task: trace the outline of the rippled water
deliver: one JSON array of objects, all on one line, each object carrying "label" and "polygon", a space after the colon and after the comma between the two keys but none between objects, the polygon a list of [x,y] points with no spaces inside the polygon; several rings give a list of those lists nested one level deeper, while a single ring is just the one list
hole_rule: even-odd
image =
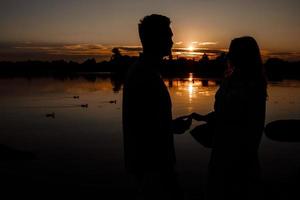
[{"label": "rippled water", "polygon": [[[93,181],[100,184],[104,187],[123,187],[126,180],[123,165],[123,151],[121,117],[122,90],[118,91],[113,90],[114,86],[109,78],[103,79],[99,78],[92,82],[84,79],[64,80],[64,81],[47,78],[31,79],[17,78],[13,79],[0,79],[0,128],[1,132],[0,143],[16,149],[31,151],[39,158],[25,165],[30,177],[37,177],[45,173],[59,172],[70,177],[80,177],[89,182]],[[173,116],[175,117],[193,112],[206,113],[213,109],[214,96],[218,86],[218,81],[195,78],[190,73],[190,77],[178,79],[166,79],[165,82],[169,89],[173,105]],[[300,169],[300,143],[288,143],[272,141],[264,137],[261,144],[260,153],[264,179],[268,181],[287,181],[294,178]],[[177,160],[177,168],[182,180],[182,184],[187,188],[196,188],[205,179],[210,150],[199,145],[187,132],[186,134],[175,137]],[[300,81],[292,80],[288,81],[269,83],[266,122],[278,119],[300,119]],[[5,170],[10,171],[9,164]],[[56,113],[53,119],[52,113]]]}]

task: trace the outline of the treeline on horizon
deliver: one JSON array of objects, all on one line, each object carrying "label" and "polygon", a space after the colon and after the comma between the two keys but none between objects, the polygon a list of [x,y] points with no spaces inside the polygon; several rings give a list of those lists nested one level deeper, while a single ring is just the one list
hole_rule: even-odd
[{"label": "treeline on horizon", "polygon": [[[14,77],[18,76],[33,77],[39,76],[62,77],[75,77],[86,74],[98,72],[102,72],[112,74],[123,78],[128,69],[139,57],[133,56],[132,57],[125,55],[123,56],[118,49],[114,48],[112,51],[112,56],[109,61],[95,62],[97,61],[93,58],[88,59],[82,63],[78,63],[73,61],[68,62],[64,60],[50,61],[30,61],[14,62],[4,61],[0,62],[0,77]],[[222,53],[214,59],[210,59],[205,53],[200,60],[189,59],[181,57],[182,58],[164,60],[161,73],[166,77],[182,77],[189,73],[194,73],[200,77],[217,78],[222,78],[227,64],[226,53]],[[264,63],[266,71],[269,80],[300,79],[300,61],[294,62],[290,62],[277,58],[270,58]]]}]

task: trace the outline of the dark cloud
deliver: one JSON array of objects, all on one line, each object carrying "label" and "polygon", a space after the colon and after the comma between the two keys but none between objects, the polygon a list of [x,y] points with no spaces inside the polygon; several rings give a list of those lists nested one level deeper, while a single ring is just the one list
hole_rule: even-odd
[{"label": "dark cloud", "polygon": [[267,53],[267,55],[272,56],[287,56],[296,55],[300,55],[300,52],[269,52],[271,53]]},{"label": "dark cloud", "polygon": [[[112,54],[112,49],[117,48],[121,51],[122,55],[137,56],[142,50],[142,46],[116,46],[97,44],[77,44],[41,43],[21,42],[16,43],[0,43],[0,60],[2,61],[6,60],[10,61],[31,60],[55,60],[60,59],[82,61],[88,58],[94,58],[98,61],[109,60]],[[195,48],[192,52],[189,48],[182,48],[176,47],[172,49],[172,53],[184,56],[188,56],[199,57],[201,54],[206,53],[212,56],[223,53],[228,51],[225,49]],[[296,60],[300,60],[300,52],[290,52],[286,51],[276,52],[262,51],[262,55],[264,59],[272,57],[278,57],[287,60],[295,61]]]},{"label": "dark cloud", "polygon": [[141,52],[142,51],[142,47],[140,46],[122,46],[118,47],[114,47],[124,51],[131,52]]},{"label": "dark cloud", "polygon": [[262,55],[266,59],[274,57],[279,58],[290,61],[299,61],[300,59],[300,52],[291,52],[285,51],[287,52],[268,52]]},{"label": "dark cloud", "polygon": [[214,49],[202,49],[198,48],[197,50],[197,48],[192,51],[187,48],[173,48],[172,51],[174,52],[189,53],[209,53],[218,54],[226,52],[224,50]]},{"label": "dark cloud", "polygon": [[83,61],[87,59],[92,57],[99,61],[108,60],[111,55],[111,49],[99,44],[58,44],[36,43],[15,43],[11,44],[0,44],[0,60],[16,61],[29,60],[57,60],[62,59],[66,60]]}]

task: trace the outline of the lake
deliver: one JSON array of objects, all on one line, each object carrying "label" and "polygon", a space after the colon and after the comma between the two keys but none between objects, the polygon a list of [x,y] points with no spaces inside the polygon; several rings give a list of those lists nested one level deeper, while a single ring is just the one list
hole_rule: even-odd
[{"label": "lake", "polygon": [[[83,78],[59,80],[50,78],[37,78],[31,79],[16,78],[12,79],[0,79],[0,108],[1,112],[0,129],[0,143],[15,149],[33,152],[37,158],[29,161],[1,161],[1,175],[5,175],[8,187],[25,188],[30,195],[36,189],[30,189],[25,184],[38,185],[40,190],[43,186],[52,187],[54,191],[67,185],[74,194],[74,189],[89,191],[119,191],[130,190],[132,185],[124,170],[121,116],[122,108],[122,90],[118,90],[118,86],[109,78],[97,78],[93,82]],[[290,188],[295,182],[299,183],[300,165],[300,143],[279,142],[263,137],[259,152],[263,178],[265,185],[271,185],[270,190],[278,188]],[[206,114],[213,109],[214,96],[218,87],[218,80],[208,80],[195,77],[191,74],[185,78],[164,79],[169,89],[173,105],[173,118],[195,112]],[[192,138],[187,131],[185,134],[175,136],[175,143],[177,158],[177,170],[182,187],[188,194],[188,199],[200,197],[204,187],[210,150],[203,147]],[[279,119],[300,119],[300,81],[294,80],[286,80],[279,82],[270,82],[268,86],[268,93],[266,123]],[[192,128],[200,123],[193,122]],[[100,197],[104,194],[93,192]]]}]

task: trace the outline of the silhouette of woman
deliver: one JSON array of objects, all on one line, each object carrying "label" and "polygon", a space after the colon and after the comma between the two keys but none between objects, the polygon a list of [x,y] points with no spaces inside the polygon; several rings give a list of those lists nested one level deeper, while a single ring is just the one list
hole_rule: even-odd
[{"label": "silhouette of woman", "polygon": [[215,96],[214,112],[204,116],[194,113],[192,115],[193,119],[204,121],[213,121],[212,151],[209,165],[208,186],[208,199],[259,199],[260,171],[258,156],[258,150],[262,135],[265,121],[266,98],[267,94],[267,84],[259,48],[254,38],[247,36],[231,40],[228,56],[228,66],[222,83]]}]

